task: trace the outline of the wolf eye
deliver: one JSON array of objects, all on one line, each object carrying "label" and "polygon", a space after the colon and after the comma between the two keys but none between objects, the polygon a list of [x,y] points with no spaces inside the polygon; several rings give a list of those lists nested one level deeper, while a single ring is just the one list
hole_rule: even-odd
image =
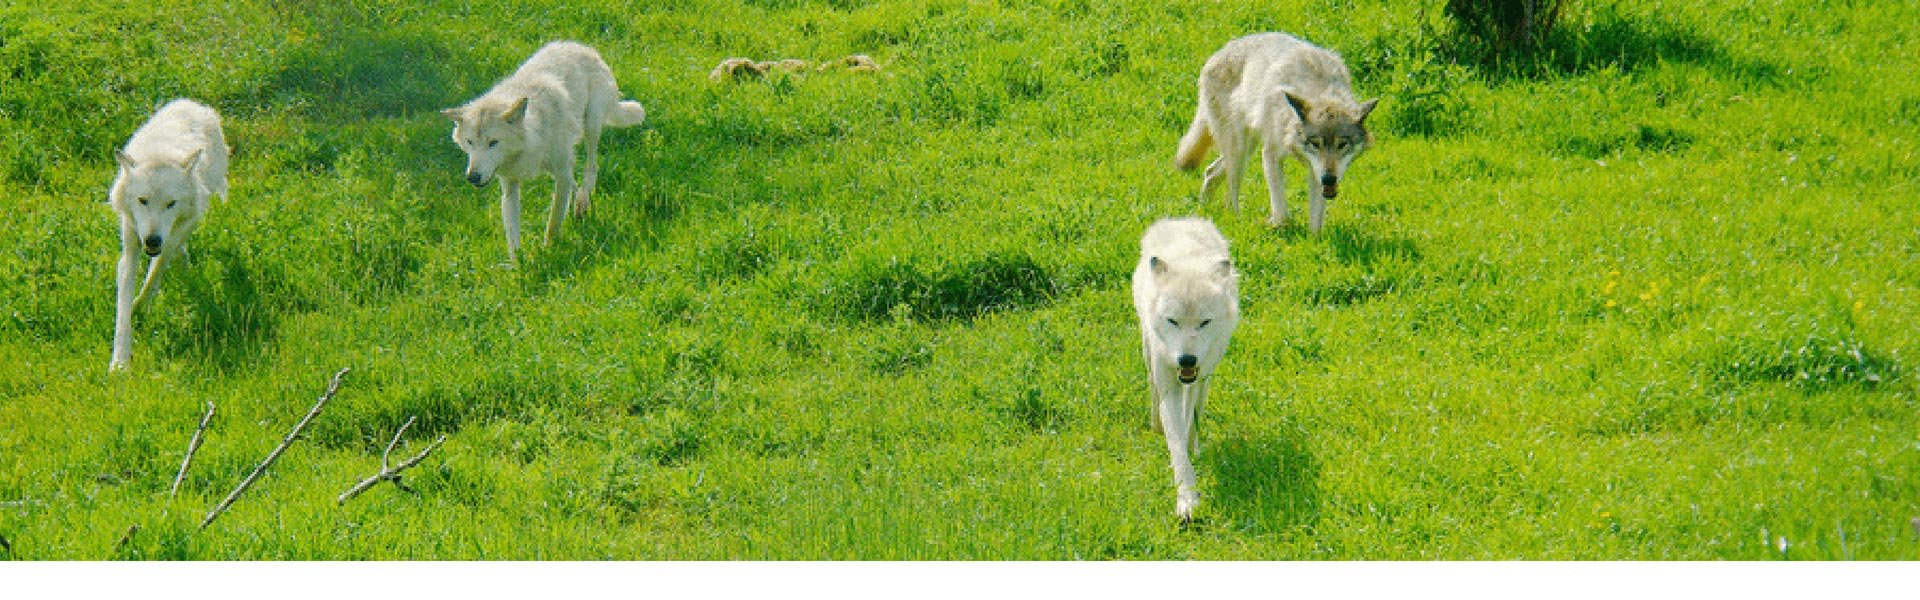
[{"label": "wolf eye", "polygon": [[1167,319],[1167,323],[1177,328],[1179,327],[1179,323],[1176,321],[1172,319]]},{"label": "wolf eye", "polygon": [[166,206],[167,209],[173,209],[177,203],[177,200],[173,201],[169,201]]},{"label": "wolf eye", "polygon": [[488,142],[488,148],[492,148],[497,146],[499,144],[499,140],[495,139]]},{"label": "wolf eye", "polygon": [[1349,141],[1345,140],[1341,140],[1336,143],[1336,149],[1344,150],[1350,145]]},{"label": "wolf eye", "polygon": [[1211,319],[1207,319],[1202,321],[1197,325],[1197,329],[1206,327],[1207,325],[1211,323]]},{"label": "wolf eye", "polygon": [[144,197],[137,198],[137,200],[140,205],[145,206],[149,204],[149,200]]}]

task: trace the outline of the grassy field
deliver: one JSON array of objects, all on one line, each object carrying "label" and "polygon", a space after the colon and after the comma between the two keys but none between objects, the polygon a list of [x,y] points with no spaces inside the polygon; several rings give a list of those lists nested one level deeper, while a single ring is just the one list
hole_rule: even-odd
[{"label": "grassy field", "polygon": [[[1481,55],[1447,35],[1436,1],[1142,2],[656,2],[532,2],[486,8],[458,2],[160,2],[0,6],[0,386],[0,559],[1920,559],[1920,238],[1920,14],[1911,3],[1575,2],[1543,54],[1522,59]],[[1229,38],[1266,29],[1290,31],[1344,53],[1363,97],[1385,97],[1371,122],[1378,145],[1355,165],[1322,235],[1264,227],[1264,184],[1250,171],[1240,215],[1195,203],[1198,176],[1171,168],[1204,58]],[[473,190],[440,110],[476,95],[554,37],[597,46],[649,122],[605,136],[596,214],[570,222],[556,246],[537,244],[549,183],[528,188],[529,240],[518,269],[507,269],[495,189]],[[1199,522],[1178,527],[1164,442],[1145,425],[1147,395],[1127,283],[1147,223],[1197,210],[1220,223],[1242,268],[1243,320],[1208,403]],[[118,147],[162,101],[192,96],[222,111],[233,154],[232,201],[217,205],[137,328],[131,372],[109,375],[116,223],[104,201]],[[729,86],[709,83],[706,71],[726,57],[822,59],[870,53],[881,73],[820,72]],[[351,366],[343,391],[269,474],[209,529],[197,523],[303,415],[336,369]],[[443,433],[447,444],[406,477],[414,495],[384,485],[341,507],[333,497],[373,471],[394,428],[417,415],[404,455]],[[220,410],[177,498],[166,491],[207,401]],[[1304,216],[1300,168],[1290,165],[1292,204]]]}]

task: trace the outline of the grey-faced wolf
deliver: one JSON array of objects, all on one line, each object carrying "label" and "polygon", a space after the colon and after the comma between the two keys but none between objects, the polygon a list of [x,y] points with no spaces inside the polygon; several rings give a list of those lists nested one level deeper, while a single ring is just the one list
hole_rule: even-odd
[{"label": "grey-faced wolf", "polygon": [[1318,232],[1323,224],[1326,201],[1335,197],[1349,164],[1369,147],[1373,140],[1363,124],[1379,99],[1356,102],[1348,72],[1339,55],[1283,33],[1261,33],[1232,40],[1206,60],[1199,79],[1199,100],[1196,114],[1179,147],[1175,163],[1183,170],[1195,169],[1210,147],[1218,146],[1220,156],[1205,169],[1200,197],[1204,202],[1223,180],[1227,188],[1226,205],[1236,213],[1240,182],[1253,144],[1260,141],[1271,206],[1267,224],[1273,227],[1284,226],[1289,215],[1284,200],[1283,158],[1290,154],[1307,166],[1311,231]]}]

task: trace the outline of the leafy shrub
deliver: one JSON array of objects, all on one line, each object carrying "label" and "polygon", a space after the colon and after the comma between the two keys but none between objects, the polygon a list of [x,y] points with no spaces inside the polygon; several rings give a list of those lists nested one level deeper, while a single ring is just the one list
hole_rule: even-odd
[{"label": "leafy shrub", "polygon": [[1563,6],[1564,0],[1448,0],[1443,11],[1454,20],[1460,32],[1478,38],[1497,51],[1527,50],[1538,47],[1554,27]]}]

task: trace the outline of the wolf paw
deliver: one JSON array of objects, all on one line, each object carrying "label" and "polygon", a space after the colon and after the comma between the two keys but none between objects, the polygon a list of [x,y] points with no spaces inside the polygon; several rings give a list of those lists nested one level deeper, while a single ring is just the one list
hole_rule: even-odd
[{"label": "wolf paw", "polygon": [[1176,513],[1183,525],[1193,522],[1193,516],[1199,502],[1198,496],[1196,492],[1188,491],[1181,491],[1177,499],[1176,509]]},{"label": "wolf paw", "polygon": [[573,215],[578,216],[586,215],[590,210],[590,202],[589,195],[582,190],[576,193],[571,205],[571,211]]}]

